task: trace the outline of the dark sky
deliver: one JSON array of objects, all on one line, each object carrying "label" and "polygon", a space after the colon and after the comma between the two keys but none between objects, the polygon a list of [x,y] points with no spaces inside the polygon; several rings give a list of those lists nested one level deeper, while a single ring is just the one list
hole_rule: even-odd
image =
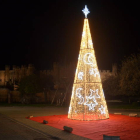
[{"label": "dark sky", "polygon": [[137,1],[133,1],[103,0],[84,0],[77,0],[73,1],[67,0],[64,1],[60,0],[55,1],[55,0],[47,2],[38,1],[38,2],[26,0],[17,2],[17,1],[11,0],[3,2],[0,3],[0,33],[1,37],[0,42],[0,69],[4,69],[4,65],[15,65],[19,66],[24,65],[31,63],[38,69],[51,69],[53,62],[67,63],[77,61],[79,49],[80,48],[81,38],[83,27],[84,15],[81,10],[87,5],[91,13],[88,16],[91,32],[93,42],[99,69],[111,69],[112,63],[116,63],[120,66],[122,59],[123,61],[124,56],[128,56],[133,53],[137,53],[140,47],[139,43],[140,35],[140,14],[139,5]]}]

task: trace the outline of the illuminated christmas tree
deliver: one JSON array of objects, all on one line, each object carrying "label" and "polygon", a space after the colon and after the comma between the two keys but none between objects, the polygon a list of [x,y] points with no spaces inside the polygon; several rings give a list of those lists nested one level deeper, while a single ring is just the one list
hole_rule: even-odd
[{"label": "illuminated christmas tree", "polygon": [[70,119],[83,120],[94,120],[105,119],[109,118],[108,110],[107,107],[103,90],[100,75],[97,64],[91,36],[90,31],[87,15],[89,12],[86,5],[83,11],[85,15],[82,37],[80,49],[75,77],[73,85],[71,99],[68,114],[68,118]]}]

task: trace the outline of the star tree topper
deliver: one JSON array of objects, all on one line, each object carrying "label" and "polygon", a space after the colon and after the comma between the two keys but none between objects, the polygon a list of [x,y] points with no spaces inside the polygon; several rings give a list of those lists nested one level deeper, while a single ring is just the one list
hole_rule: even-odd
[{"label": "star tree topper", "polygon": [[87,5],[84,6],[86,7],[82,10],[85,15],[85,18],[87,18],[87,16],[90,12],[87,7]]}]

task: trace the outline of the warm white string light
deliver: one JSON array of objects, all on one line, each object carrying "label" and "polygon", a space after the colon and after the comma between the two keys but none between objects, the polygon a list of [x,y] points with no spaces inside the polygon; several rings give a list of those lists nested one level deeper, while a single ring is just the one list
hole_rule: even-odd
[{"label": "warm white string light", "polygon": [[[86,19],[85,17],[83,30],[81,43],[80,50],[78,60],[77,67],[74,80],[72,92],[70,105],[68,114],[68,118],[72,119],[83,120],[92,120],[105,119],[109,118],[108,111],[106,104],[106,103],[103,90],[99,71],[97,65],[96,59],[91,36],[90,31],[88,20],[87,17]],[[87,6],[85,6],[85,8],[83,11],[86,17],[89,12],[87,8]]]}]

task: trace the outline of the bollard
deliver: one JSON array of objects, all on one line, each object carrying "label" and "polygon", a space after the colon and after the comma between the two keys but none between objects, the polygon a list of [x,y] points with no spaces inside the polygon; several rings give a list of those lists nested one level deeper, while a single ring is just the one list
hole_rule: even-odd
[{"label": "bollard", "polygon": [[129,114],[130,117],[137,117],[137,114]]},{"label": "bollard", "polygon": [[103,135],[103,140],[120,140],[120,136],[111,136]]},{"label": "bollard", "polygon": [[44,120],[43,119],[43,124],[48,124],[48,121]]},{"label": "bollard", "polygon": [[30,115],[29,117],[28,115],[28,118],[32,118],[33,116],[34,115]]},{"label": "bollard", "polygon": [[65,126],[62,128],[66,131],[71,133],[73,130],[73,128],[66,126]]}]

